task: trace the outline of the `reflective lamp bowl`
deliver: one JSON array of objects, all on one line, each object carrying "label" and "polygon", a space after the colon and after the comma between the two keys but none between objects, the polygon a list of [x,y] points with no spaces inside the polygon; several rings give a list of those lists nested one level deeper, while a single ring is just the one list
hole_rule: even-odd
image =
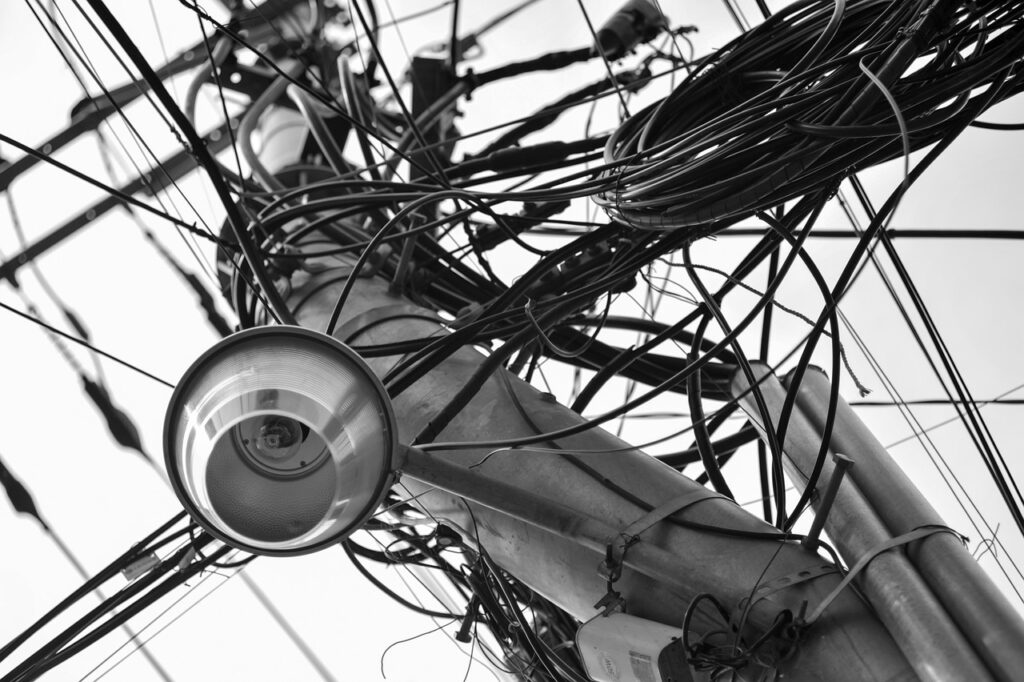
[{"label": "reflective lamp bowl", "polygon": [[391,404],[379,380],[355,352],[331,337],[296,326],[260,327],[236,333],[213,346],[188,369],[176,387],[165,418],[164,446],[167,469],[176,494],[195,521],[223,542],[238,548],[263,555],[291,555],[311,552],[344,539],[372,514],[392,483],[397,431]]}]

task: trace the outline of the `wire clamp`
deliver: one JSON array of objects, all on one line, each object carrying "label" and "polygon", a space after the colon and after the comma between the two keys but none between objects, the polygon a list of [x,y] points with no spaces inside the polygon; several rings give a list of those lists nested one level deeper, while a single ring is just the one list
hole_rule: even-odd
[{"label": "wire clamp", "polygon": [[849,571],[837,587],[824,598],[806,618],[800,618],[795,625],[805,628],[813,624],[839,595],[857,576],[868,564],[881,554],[892,549],[903,546],[937,533],[951,533],[965,543],[968,539],[960,533],[946,526],[940,525],[926,525],[883,542],[862,556]]},{"label": "wire clamp", "polygon": [[624,611],[625,601],[619,592],[614,590],[612,582],[608,582],[608,592],[593,606],[601,611],[600,616],[605,617],[610,616],[612,613]]},{"label": "wire clamp", "polygon": [[476,88],[480,85],[480,79],[472,67],[467,67],[461,79],[461,80],[467,84],[467,91],[465,92],[465,96],[468,102],[472,99],[471,95]]},{"label": "wire clamp", "polygon": [[131,582],[150,571],[161,563],[159,558],[155,552],[149,552],[134,560],[121,570],[122,574],[127,581]]},{"label": "wire clamp", "polygon": [[177,566],[177,571],[183,571],[187,569],[200,554],[195,547],[189,547],[180,560]]},{"label": "wire clamp", "polygon": [[715,498],[728,499],[711,490],[701,487],[689,491],[649,511],[609,540],[606,546],[605,559],[598,565],[598,572],[607,582],[607,593],[595,604],[595,608],[602,609],[601,616],[607,616],[614,612],[624,610],[624,599],[614,586],[621,576],[625,555],[628,549],[640,541],[640,534],[674,514],[704,500]]},{"label": "wire clamp", "polygon": [[627,550],[641,540],[640,535],[663,520],[699,502],[713,498],[728,499],[710,489],[699,487],[670,500],[646,513],[609,540],[606,546],[606,557],[599,567],[599,574],[613,583],[621,576],[622,566]]}]

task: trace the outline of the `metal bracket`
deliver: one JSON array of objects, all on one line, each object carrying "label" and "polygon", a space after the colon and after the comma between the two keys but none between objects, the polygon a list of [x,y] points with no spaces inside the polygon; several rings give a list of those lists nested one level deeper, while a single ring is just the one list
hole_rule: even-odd
[{"label": "metal bracket", "polygon": [[[728,499],[710,489],[698,488],[672,499],[653,509],[629,525],[615,536],[609,539],[606,548],[606,558],[598,567],[598,573],[612,584],[621,576],[622,565],[627,549],[640,540],[642,533],[670,516],[704,500],[715,498]],[[617,539],[623,542],[617,544]]]},{"label": "metal bracket", "polygon": [[817,506],[817,510],[810,529],[802,542],[803,546],[808,550],[815,551],[820,543],[819,537],[846,473],[854,464],[853,460],[836,452],[833,456],[834,469],[824,494]]},{"label": "metal bracket", "polygon": [[[760,601],[768,598],[775,593],[785,590],[826,575],[839,573],[840,569],[835,564],[822,564],[818,566],[803,569],[768,581],[757,586],[749,598],[742,599],[737,605],[735,611],[737,615],[749,610]],[[740,622],[740,617],[734,617],[733,622]]]}]

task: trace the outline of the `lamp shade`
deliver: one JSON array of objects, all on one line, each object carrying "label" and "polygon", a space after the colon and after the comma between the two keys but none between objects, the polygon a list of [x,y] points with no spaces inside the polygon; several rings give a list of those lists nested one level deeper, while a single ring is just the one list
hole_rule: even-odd
[{"label": "lamp shade", "polygon": [[236,333],[213,346],[188,369],[176,387],[165,418],[164,441],[166,466],[176,494],[195,520],[217,538],[234,547],[261,554],[287,555],[311,552],[344,539],[370,516],[392,483],[397,434],[390,401],[378,379],[355,352],[329,336],[298,327],[278,326],[256,328]]}]

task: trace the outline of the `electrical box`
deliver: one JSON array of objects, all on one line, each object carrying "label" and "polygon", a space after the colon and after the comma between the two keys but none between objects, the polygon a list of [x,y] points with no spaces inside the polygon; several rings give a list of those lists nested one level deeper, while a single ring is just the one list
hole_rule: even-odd
[{"label": "electrical box", "polygon": [[680,640],[681,629],[622,613],[613,613],[607,616],[598,616],[579,628],[576,639],[578,649],[589,677],[596,682],[693,682],[694,678],[685,660],[685,654]]}]

